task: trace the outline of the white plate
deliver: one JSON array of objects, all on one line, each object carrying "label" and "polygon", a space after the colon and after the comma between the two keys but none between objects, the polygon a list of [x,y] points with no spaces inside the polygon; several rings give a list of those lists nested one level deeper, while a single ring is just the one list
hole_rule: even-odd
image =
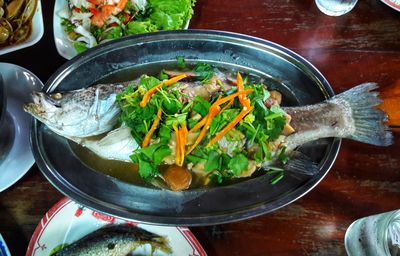
[{"label": "white plate", "polygon": [[72,201],[67,198],[63,198],[46,213],[39,223],[34,232],[30,241],[27,251],[26,256],[39,256],[43,255],[48,256],[51,251],[56,247],[62,244],[66,243],[70,244],[84,236],[106,225],[127,223],[133,225],[159,235],[166,236],[173,251],[173,255],[186,256],[205,256],[206,254],[204,250],[189,229],[185,227],[159,226],[145,224],[137,222],[123,220],[96,212],[82,206]]},{"label": "white plate", "polygon": [[[77,53],[74,47],[73,46],[72,41],[68,38],[61,25],[62,20],[58,14],[63,9],[67,8],[67,0],[56,0],[55,3],[53,17],[53,31],[56,48],[59,54],[63,57],[67,59],[71,59],[77,55]],[[189,19],[185,25],[184,29],[187,29],[190,23]]]},{"label": "white plate", "polygon": [[400,11],[400,0],[380,0],[384,3],[389,6],[398,11]]},{"label": "white plate", "polygon": [[11,256],[11,255],[7,246],[1,234],[0,235],[0,256]]},{"label": "white plate", "polygon": [[5,155],[0,155],[0,192],[4,190],[13,184],[18,180],[30,169],[34,162],[34,159],[31,150],[29,141],[30,129],[32,118],[29,114],[23,111],[23,104],[30,102],[31,97],[30,95],[32,91],[40,91],[44,84],[31,72],[19,66],[12,64],[0,62],[0,68],[6,90],[7,100],[6,120],[8,125],[14,131],[10,134],[14,136],[9,137],[10,142],[8,150],[1,150],[0,152],[5,151]]},{"label": "white plate", "polygon": [[32,19],[32,33],[28,39],[21,43],[0,48],[0,55],[4,54],[34,45],[36,43],[42,38],[44,31],[43,19],[42,14],[41,2],[42,1],[38,0],[36,10],[34,15]]}]

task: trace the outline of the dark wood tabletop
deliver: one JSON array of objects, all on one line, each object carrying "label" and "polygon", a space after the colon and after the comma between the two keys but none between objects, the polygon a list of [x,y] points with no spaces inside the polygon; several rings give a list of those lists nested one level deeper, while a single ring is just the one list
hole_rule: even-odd
[{"label": "dark wood tabletop", "polygon": [[[343,141],[339,154],[332,168],[326,176],[313,190],[291,204],[269,214],[230,224],[190,228],[209,255],[345,255],[344,238],[347,227],[356,219],[370,215],[400,208],[400,133],[394,132],[394,145],[383,148],[346,140]],[[383,90],[396,83],[400,83],[400,13],[392,9],[378,0],[361,0],[350,13],[339,17],[330,17],[323,14],[317,9],[313,0],[244,0],[198,0],[195,7],[195,13],[189,28],[223,30],[242,33],[276,42],[302,55],[320,70],[330,83],[336,94],[364,82],[377,82]],[[24,255],[29,241],[36,226],[47,210],[63,197],[43,176],[35,164],[21,180],[0,194],[0,232],[5,239],[13,255]],[[17,64],[30,70],[45,82],[56,69],[66,61],[56,51],[53,36],[53,1],[42,1],[45,29],[44,37],[34,46],[1,56],[0,61]]]}]

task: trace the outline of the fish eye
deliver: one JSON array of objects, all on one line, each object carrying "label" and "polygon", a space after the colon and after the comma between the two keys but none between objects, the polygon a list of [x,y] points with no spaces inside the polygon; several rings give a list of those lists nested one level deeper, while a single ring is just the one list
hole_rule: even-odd
[{"label": "fish eye", "polygon": [[51,97],[52,99],[57,100],[61,100],[63,96],[62,94],[58,92],[59,93],[52,94]]},{"label": "fish eye", "polygon": [[[56,107],[61,107],[61,105],[60,101],[62,97],[61,93],[56,93],[56,94],[48,95],[46,95],[46,99],[52,104]],[[54,96],[57,94],[61,94],[59,95],[61,96]]]}]

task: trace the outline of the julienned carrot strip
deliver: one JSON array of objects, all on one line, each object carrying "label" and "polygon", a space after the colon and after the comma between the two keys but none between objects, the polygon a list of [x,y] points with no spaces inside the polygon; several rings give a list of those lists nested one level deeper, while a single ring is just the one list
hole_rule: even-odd
[{"label": "julienned carrot strip", "polygon": [[247,94],[253,92],[253,90],[251,89],[246,89],[248,90],[244,90],[241,92],[237,92],[229,95],[219,100],[218,101],[218,105],[220,105],[229,101],[242,94]]},{"label": "julienned carrot strip", "polygon": [[147,147],[149,144],[151,139],[154,132],[157,128],[161,118],[162,113],[162,109],[160,108],[157,113],[157,115],[148,133],[146,134],[144,139],[142,143],[142,148]]},{"label": "julienned carrot strip", "polygon": [[[194,132],[204,126],[207,120],[208,114],[200,121],[191,129],[190,130],[189,132]],[[214,102],[212,106],[216,106],[218,104],[216,104],[222,97],[223,96],[219,96],[216,101],[217,102]],[[209,110],[210,112],[211,107],[211,105]]]},{"label": "julienned carrot strip", "polygon": [[[223,98],[219,97],[211,106],[208,114],[197,124],[189,131],[191,132],[195,131],[201,127],[203,127],[202,131],[201,131],[196,139],[195,143],[192,145],[186,153],[186,155],[191,153],[194,149],[201,141],[209,129],[213,118],[219,113],[221,112],[221,110],[220,105],[221,105],[229,101],[228,105],[232,104],[235,97],[252,92],[254,90],[248,89],[250,90],[245,90],[227,96]],[[246,99],[244,101],[246,105],[243,109],[247,109],[250,108],[250,100]]]},{"label": "julienned carrot strip", "polygon": [[228,108],[233,104],[234,100],[235,99],[231,99],[228,103],[229,104],[227,104],[222,108],[221,112],[222,112],[226,109]]},{"label": "julienned carrot strip", "polygon": [[181,134],[179,134],[181,138],[180,139],[180,162],[177,164],[180,166],[182,166],[184,162],[185,154],[185,144],[186,146],[188,132],[186,124],[185,124],[180,128],[179,133]]},{"label": "julienned carrot strip", "polygon": [[[243,79],[239,72],[237,72],[237,85],[238,93],[239,93],[245,90],[244,89]],[[242,106],[245,106],[246,95],[244,94],[239,94],[238,97],[240,102]]]},{"label": "julienned carrot strip", "polygon": [[[221,105],[229,101],[229,103],[219,112],[221,112],[232,105],[233,103],[234,98],[240,95],[249,93],[253,91],[252,89],[247,89],[249,90],[243,90],[243,91],[239,93],[239,92],[229,95],[223,98],[219,97],[213,104],[217,105]],[[206,124],[207,115],[199,122],[191,129],[190,129],[189,133],[197,130],[204,126],[205,122]]]},{"label": "julienned carrot strip", "polygon": [[233,120],[227,125],[212,139],[211,138],[210,142],[206,145],[209,146],[213,144],[219,140],[230,130],[236,126],[236,124],[240,122],[254,107],[252,106],[245,106],[241,112],[236,116],[234,120]]},{"label": "julienned carrot strip", "polygon": [[194,149],[201,141],[209,129],[213,118],[219,113],[221,109],[218,104],[216,104],[214,103],[210,108],[209,114],[206,117],[206,122],[201,131],[196,139],[195,143],[192,145],[186,153],[187,155],[191,153]]},{"label": "julienned carrot strip", "polygon": [[189,133],[194,132],[204,126],[205,122],[206,124],[207,114],[202,120],[197,123],[196,124],[193,128],[189,130]]},{"label": "julienned carrot strip", "polygon": [[181,143],[180,138],[180,134],[179,130],[175,124],[174,123],[173,128],[175,132],[176,142],[175,158],[175,162],[178,166],[181,161],[180,158],[181,160],[181,156],[180,149],[181,149],[180,144]]},{"label": "julienned carrot strip", "polygon": [[147,91],[139,105],[142,107],[145,107],[149,100],[152,95],[158,91],[163,85],[168,86],[169,86],[187,77],[187,75],[186,74],[182,74],[171,78],[167,80],[163,81],[150,89],[151,90]]}]

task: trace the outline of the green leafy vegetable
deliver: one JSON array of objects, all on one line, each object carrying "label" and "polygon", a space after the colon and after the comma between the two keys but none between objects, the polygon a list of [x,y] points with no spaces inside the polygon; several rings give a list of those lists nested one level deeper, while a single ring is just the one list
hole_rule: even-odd
[{"label": "green leafy vegetable", "polygon": [[88,48],[86,44],[82,42],[76,41],[73,45],[77,52],[80,53],[81,53],[87,50]]},{"label": "green leafy vegetable", "polygon": [[235,176],[239,176],[242,172],[242,171],[247,170],[249,162],[247,157],[243,154],[236,154],[229,162],[228,167],[234,172]]},{"label": "green leafy vegetable", "polygon": [[114,39],[119,38],[123,36],[122,28],[120,26],[116,26],[104,31],[103,32],[100,36],[101,40],[108,39]]},{"label": "green leafy vegetable", "polygon": [[196,73],[198,81],[199,80],[205,82],[209,80],[213,77],[214,73],[213,67],[210,64],[206,63],[197,63],[193,70]]},{"label": "green leafy vegetable", "polygon": [[[231,102],[230,94],[236,93],[237,89],[235,85],[228,90],[222,89],[207,100],[199,96],[184,100],[187,95],[182,93],[181,87],[194,86],[207,86],[208,81],[214,74],[214,69],[210,64],[199,63],[194,66],[193,70],[200,78],[201,82],[190,80],[183,82],[178,82],[169,86],[158,86],[157,90],[151,89],[167,78],[165,72],[161,71],[157,77],[143,75],[137,84],[132,84],[122,93],[117,96],[117,103],[121,109],[120,122],[131,128],[133,137],[140,145],[155,121],[160,120],[155,130],[151,129],[151,140],[148,146],[135,151],[131,156],[132,161],[138,164],[140,176],[147,180],[159,176],[158,167],[167,156],[170,161],[172,152],[179,152],[184,154],[184,164],[194,165],[214,182],[219,183],[230,179],[248,174],[250,164],[259,167],[263,162],[274,161],[278,164],[285,164],[289,160],[284,147],[277,145],[275,141],[282,133],[283,128],[286,123],[286,113],[278,106],[266,107],[264,102],[271,96],[262,84],[245,84],[245,91],[251,88],[252,92],[246,95],[254,109],[246,115],[232,128],[228,132],[220,133],[227,125],[231,124],[244,109],[237,95]],[[282,179],[284,175],[283,169],[274,169],[267,172],[271,177],[271,183],[275,183]],[[210,115],[215,109],[210,107],[220,98],[229,97],[219,105],[219,110]],[[139,105],[143,98],[149,90],[153,92],[146,105]],[[201,127],[195,131],[183,133],[183,128],[189,130],[197,124]],[[219,134],[224,134],[223,138],[213,143],[208,143]],[[178,58],[183,68],[189,69],[183,66],[184,60]],[[157,112],[162,113],[161,117],[157,117]],[[202,132],[200,141],[195,143]],[[195,144],[194,150],[188,151]],[[212,86],[219,86],[215,82]]]}]

